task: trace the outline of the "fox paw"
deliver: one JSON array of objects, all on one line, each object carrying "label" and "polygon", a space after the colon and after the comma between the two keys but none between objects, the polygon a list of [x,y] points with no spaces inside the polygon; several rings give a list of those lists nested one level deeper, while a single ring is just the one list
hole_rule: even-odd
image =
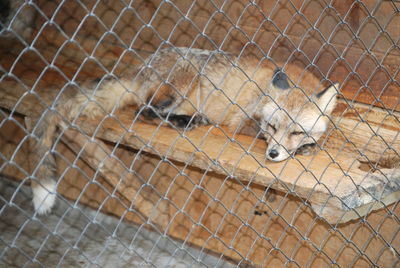
[{"label": "fox paw", "polygon": [[305,156],[317,154],[315,153],[318,151],[318,147],[316,143],[311,143],[313,144],[306,144],[297,149],[296,154],[305,155]]},{"label": "fox paw", "polygon": [[209,124],[209,121],[204,116],[198,115],[191,116],[189,115],[180,115],[172,114],[168,116],[168,121],[172,123],[175,127],[183,129],[192,129],[198,126],[207,125]]},{"label": "fox paw", "polygon": [[210,125],[210,121],[204,116],[197,114],[193,116],[193,124],[195,124],[197,126],[203,126]]},{"label": "fox paw", "polygon": [[159,119],[165,120],[175,127],[181,129],[185,129],[189,130],[194,128],[198,126],[206,125],[210,124],[209,120],[205,117],[199,114],[193,115],[177,115],[179,114],[157,112],[152,108],[145,108],[139,112],[142,120],[146,122],[151,122],[156,124],[160,124]]}]

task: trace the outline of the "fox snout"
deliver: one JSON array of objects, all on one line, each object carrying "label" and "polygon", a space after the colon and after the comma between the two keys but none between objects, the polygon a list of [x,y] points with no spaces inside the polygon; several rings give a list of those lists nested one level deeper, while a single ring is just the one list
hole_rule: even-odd
[{"label": "fox snout", "polygon": [[277,162],[282,161],[286,159],[290,156],[290,152],[283,146],[279,144],[275,144],[271,146],[268,146],[266,153],[266,158],[271,161]]}]

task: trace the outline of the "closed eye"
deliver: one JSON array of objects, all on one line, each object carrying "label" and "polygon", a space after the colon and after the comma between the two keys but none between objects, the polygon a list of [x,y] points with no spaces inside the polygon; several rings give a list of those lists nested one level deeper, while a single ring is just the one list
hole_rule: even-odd
[{"label": "closed eye", "polygon": [[268,126],[271,127],[274,132],[276,132],[276,130],[275,126],[269,123],[268,122]]},{"label": "closed eye", "polygon": [[306,133],[302,131],[293,131],[295,132],[291,132],[290,135],[305,135]]}]

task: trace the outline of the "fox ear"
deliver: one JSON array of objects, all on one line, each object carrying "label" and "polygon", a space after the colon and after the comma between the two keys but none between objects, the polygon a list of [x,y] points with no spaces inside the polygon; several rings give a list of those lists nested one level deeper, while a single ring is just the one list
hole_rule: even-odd
[{"label": "fox ear", "polygon": [[329,86],[317,94],[316,95],[318,105],[321,110],[322,111],[326,114],[330,115],[336,105],[336,101],[337,89],[335,88],[339,88],[339,83],[335,83],[334,85]]},{"label": "fox ear", "polygon": [[274,72],[272,79],[272,84],[276,87],[280,89],[287,89],[291,86],[289,84],[287,75],[280,69],[282,68],[276,68],[276,70]]}]

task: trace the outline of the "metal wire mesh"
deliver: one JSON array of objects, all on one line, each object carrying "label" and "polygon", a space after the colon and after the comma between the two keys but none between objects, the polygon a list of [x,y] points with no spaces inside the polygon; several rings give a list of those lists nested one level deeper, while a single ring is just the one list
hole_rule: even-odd
[{"label": "metal wire mesh", "polygon": [[[120,267],[254,267],[307,266],[395,267],[399,265],[399,218],[398,199],[400,186],[399,99],[400,15],[398,1],[253,1],[237,0],[205,1],[158,0],[150,1],[4,1],[0,2],[1,73],[0,152],[1,193],[0,226],[0,264],[6,267],[78,267],[83,266]],[[326,114],[329,127],[314,136],[299,123],[299,118],[291,116],[289,109],[297,109],[303,119],[310,115],[303,112],[310,103],[318,104],[318,92],[339,82],[335,88],[340,98],[332,114],[319,105],[317,120],[310,125],[313,130]],[[56,170],[56,191],[46,187],[46,196],[55,196],[56,205],[49,214],[41,215],[33,209],[31,192],[27,186],[44,187],[41,177],[42,167],[50,167]],[[289,148],[283,139],[273,135],[280,128],[254,112],[266,101],[276,105],[287,122],[283,131],[289,140],[303,134],[299,148]],[[284,100],[291,100],[295,105],[282,107],[279,95],[264,90],[275,83],[278,92],[285,92],[285,76],[299,95],[285,93]],[[53,121],[58,123],[52,132],[51,146],[38,150],[44,126],[51,125]],[[282,146],[287,158],[275,163],[266,141]],[[138,89],[150,86],[150,78],[161,80],[150,96],[143,97]],[[261,83],[257,73],[264,68],[264,63],[270,66],[268,85]],[[251,87],[257,98],[243,106],[243,95]],[[232,129],[227,127],[232,109],[241,116]],[[298,149],[308,149],[309,143],[317,143],[311,155],[302,155]],[[209,110],[222,99],[225,106],[210,116]],[[164,109],[171,94],[178,100],[172,108]],[[104,85],[119,91],[103,97]],[[127,98],[136,100],[136,106],[121,107]],[[204,97],[197,88],[208,87],[212,89]],[[193,72],[182,87],[180,83],[186,72]],[[225,87],[229,78],[237,92]],[[103,115],[85,117],[94,109]],[[306,87],[316,78],[311,95]],[[193,112],[179,115],[182,107]],[[188,127],[198,121],[206,126]],[[279,66],[285,75],[274,72]],[[56,164],[48,165],[54,155]],[[191,98],[193,87],[197,97]],[[165,85],[172,91],[163,92]]]}]

